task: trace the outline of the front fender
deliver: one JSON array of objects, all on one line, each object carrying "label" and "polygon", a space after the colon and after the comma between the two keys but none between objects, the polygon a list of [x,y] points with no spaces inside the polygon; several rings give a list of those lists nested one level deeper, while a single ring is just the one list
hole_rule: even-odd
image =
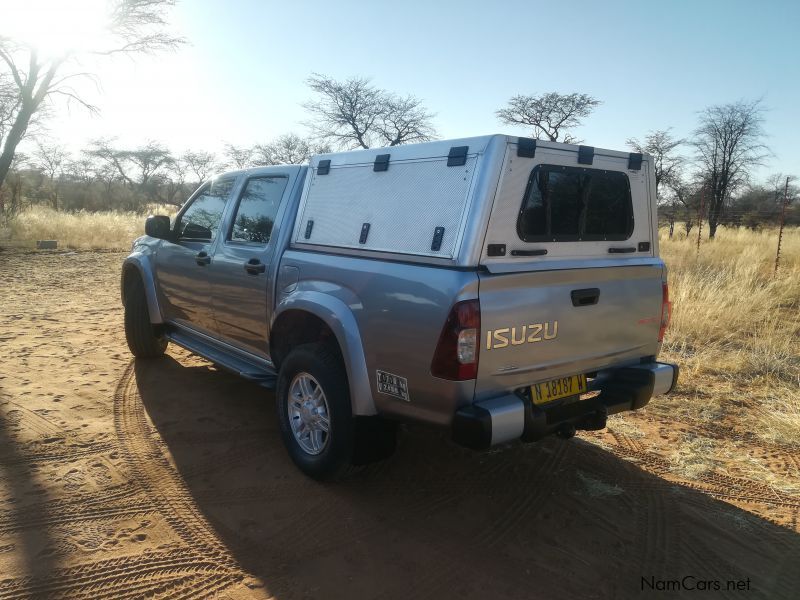
[{"label": "front fender", "polygon": [[125,301],[125,287],[126,277],[131,271],[131,269],[135,269],[142,281],[144,286],[150,320],[151,324],[159,324],[163,323],[162,316],[156,293],[154,275],[151,263],[149,256],[141,252],[134,252],[125,259],[123,263],[121,277],[121,294],[123,305]]},{"label": "front fender", "polygon": [[282,299],[278,305],[272,319],[272,325],[286,310],[301,310],[312,314],[324,321],[335,335],[342,352],[349,383],[353,414],[367,416],[377,414],[372,394],[365,356],[357,322],[350,308],[340,299],[325,293],[313,290],[299,290]]}]

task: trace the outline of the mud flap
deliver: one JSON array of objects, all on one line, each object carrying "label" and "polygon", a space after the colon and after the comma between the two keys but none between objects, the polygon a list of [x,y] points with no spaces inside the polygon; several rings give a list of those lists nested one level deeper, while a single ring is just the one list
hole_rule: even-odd
[{"label": "mud flap", "polygon": [[396,449],[396,437],[397,423],[377,416],[355,416],[354,421],[354,443],[352,464],[358,466],[380,461],[390,457]]}]

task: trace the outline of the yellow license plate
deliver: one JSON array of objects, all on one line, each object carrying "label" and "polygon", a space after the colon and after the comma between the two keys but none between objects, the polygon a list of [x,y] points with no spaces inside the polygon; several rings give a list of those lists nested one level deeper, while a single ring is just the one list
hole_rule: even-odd
[{"label": "yellow license plate", "polygon": [[531,388],[531,396],[534,403],[538,405],[543,404],[559,399],[587,392],[587,381],[585,375],[574,375],[532,385]]}]

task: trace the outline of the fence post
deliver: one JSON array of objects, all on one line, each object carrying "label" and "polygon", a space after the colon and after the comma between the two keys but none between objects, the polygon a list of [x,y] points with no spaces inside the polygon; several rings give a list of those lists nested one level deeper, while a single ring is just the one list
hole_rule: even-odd
[{"label": "fence post", "polygon": [[784,228],[786,207],[788,203],[788,191],[789,177],[786,178],[785,187],[784,198],[781,213],[778,242],[775,262],[774,275],[776,278],[778,271],[782,240],[782,236]]},{"label": "fence post", "polygon": [[699,256],[701,240],[702,225],[703,221],[704,206],[705,184],[701,190],[701,196],[700,205],[698,211],[698,226],[697,249],[697,255],[696,257],[699,261]]}]

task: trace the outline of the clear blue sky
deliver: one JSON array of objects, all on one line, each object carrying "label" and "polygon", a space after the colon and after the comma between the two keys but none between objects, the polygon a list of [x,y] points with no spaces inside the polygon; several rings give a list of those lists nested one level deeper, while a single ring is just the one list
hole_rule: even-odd
[{"label": "clear blue sky", "polygon": [[174,11],[174,26],[191,43],[171,56],[117,60],[103,71],[103,92],[89,91],[103,112],[91,120],[73,106],[67,118],[52,120],[51,131],[74,145],[97,135],[117,135],[122,143],[135,144],[149,139],[162,140],[178,152],[188,148],[219,150],[226,141],[241,144],[264,142],[289,131],[304,133],[302,102],[310,97],[304,80],[314,70],[341,79],[355,74],[372,77],[376,85],[397,92],[418,95],[436,115],[435,125],[442,138],[498,132],[524,135],[527,131],[500,125],[493,114],[515,93],[587,92],[604,102],[576,133],[590,145],[623,149],[627,137],[642,137],[648,130],[673,127],[675,135],[688,136],[696,125],[698,110],[712,104],[764,97],[767,141],[774,155],[757,176],[779,171],[800,175],[800,128],[796,110],[800,107],[800,52],[796,33],[800,22],[800,1],[715,1],[625,2],[601,1],[391,2],[294,2],[183,0]]}]

